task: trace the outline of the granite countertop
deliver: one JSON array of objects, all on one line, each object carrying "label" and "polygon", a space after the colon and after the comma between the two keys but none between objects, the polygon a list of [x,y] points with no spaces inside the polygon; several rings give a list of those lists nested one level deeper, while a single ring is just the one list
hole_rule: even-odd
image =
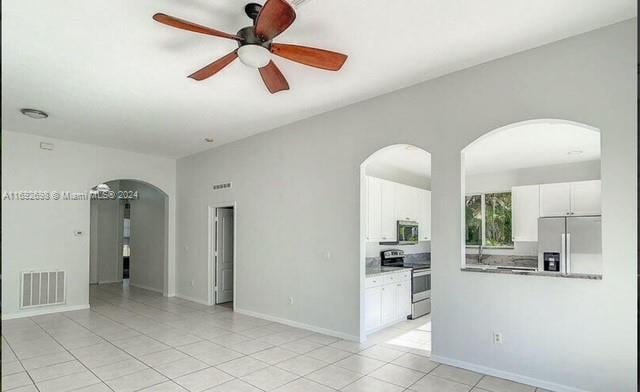
[{"label": "granite countertop", "polygon": [[577,273],[563,274],[555,272],[546,271],[528,270],[496,269],[498,268],[484,267],[470,267],[469,266],[461,268],[461,271],[469,272],[486,273],[511,274],[516,275],[524,275],[537,276],[561,278],[586,279],[593,280],[602,280],[602,275],[598,274],[591,274]]},{"label": "granite countertop", "polygon": [[374,267],[367,267],[366,270],[366,277],[370,277],[388,274],[400,271],[406,269],[402,267],[377,266],[372,266]]}]

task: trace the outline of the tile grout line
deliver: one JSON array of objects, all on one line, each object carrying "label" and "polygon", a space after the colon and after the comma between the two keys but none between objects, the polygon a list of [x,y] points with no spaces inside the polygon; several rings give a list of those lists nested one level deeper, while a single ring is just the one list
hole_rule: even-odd
[{"label": "tile grout line", "polygon": [[[63,345],[36,321],[32,319],[32,321],[58,344],[67,352],[78,362],[95,377],[107,386],[111,390],[115,392],[112,388],[108,385],[99,377],[86,365],[68,349]],[[77,388],[68,390],[69,392],[78,389],[98,384],[97,382],[96,384],[92,384]],[[58,379],[66,376],[67,375],[59,377],[50,380]],[[62,315],[63,318],[67,316]],[[74,322],[76,321],[71,320]],[[73,373],[76,374],[78,373]]]},{"label": "tile grout line", "polygon": [[[11,345],[4,335],[3,336],[3,337],[7,345],[15,357],[16,359],[20,364],[23,369],[23,370],[27,376],[31,380],[32,384],[37,391],[40,392],[40,390],[33,379],[31,375],[24,366],[21,359],[20,359],[11,346]],[[8,390],[20,388],[25,386],[21,386],[21,387],[12,388]]]}]

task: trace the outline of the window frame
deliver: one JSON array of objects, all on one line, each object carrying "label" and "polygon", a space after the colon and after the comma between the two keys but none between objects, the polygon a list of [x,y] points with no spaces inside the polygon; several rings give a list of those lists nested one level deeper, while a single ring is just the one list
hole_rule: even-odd
[{"label": "window frame", "polygon": [[[470,196],[481,196],[481,245],[467,245],[465,237],[465,248],[476,249],[481,247],[484,249],[515,249],[515,243],[513,240],[513,224],[511,227],[511,231],[512,245],[496,246],[486,245],[486,213],[485,196],[486,194],[501,193],[511,193],[511,205],[512,223],[513,221],[513,194],[511,189],[507,190],[502,190],[478,192],[465,193],[464,198],[465,196],[464,202],[466,202],[466,198]],[[466,216],[463,218],[465,222],[465,230],[466,228]]]}]

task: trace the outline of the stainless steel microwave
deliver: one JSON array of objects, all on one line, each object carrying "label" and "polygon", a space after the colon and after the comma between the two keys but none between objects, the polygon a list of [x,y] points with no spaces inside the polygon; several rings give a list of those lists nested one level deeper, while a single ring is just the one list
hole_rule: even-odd
[{"label": "stainless steel microwave", "polygon": [[418,243],[419,236],[418,229],[418,223],[414,221],[397,220],[397,238],[398,244],[414,244]]}]

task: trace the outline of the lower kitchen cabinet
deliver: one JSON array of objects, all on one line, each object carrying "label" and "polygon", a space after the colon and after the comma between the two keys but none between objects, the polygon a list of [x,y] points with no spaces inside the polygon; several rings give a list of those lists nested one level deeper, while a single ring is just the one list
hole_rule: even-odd
[{"label": "lower kitchen cabinet", "polygon": [[411,284],[410,275],[404,271],[400,271],[396,273],[368,278],[366,279],[365,300],[365,331],[369,333],[391,325],[406,319],[411,312]]},{"label": "lower kitchen cabinet", "polygon": [[365,289],[365,329],[368,331],[373,330],[379,327],[381,322],[381,306],[380,306],[382,299],[382,287],[378,286]]}]

